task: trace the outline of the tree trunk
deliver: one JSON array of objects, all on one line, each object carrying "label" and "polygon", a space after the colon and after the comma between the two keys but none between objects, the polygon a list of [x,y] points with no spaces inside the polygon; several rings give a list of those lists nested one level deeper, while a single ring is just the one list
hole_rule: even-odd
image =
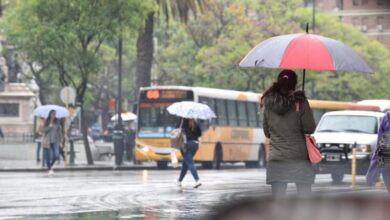
[{"label": "tree trunk", "polygon": [[81,106],[80,105],[81,121],[81,129],[83,137],[83,141],[84,143],[85,149],[88,165],[93,165],[94,163],[91,150],[90,147],[88,139],[88,129],[86,121],[85,113],[83,105],[85,104],[82,102],[80,102]]},{"label": "tree trunk", "polygon": [[154,49],[153,44],[154,19],[154,13],[149,13],[149,14],[145,22],[145,26],[143,31],[139,35],[137,41],[137,52],[136,75],[136,80],[135,101],[138,97],[139,87],[150,86],[151,82],[151,73],[153,58],[153,53]]}]

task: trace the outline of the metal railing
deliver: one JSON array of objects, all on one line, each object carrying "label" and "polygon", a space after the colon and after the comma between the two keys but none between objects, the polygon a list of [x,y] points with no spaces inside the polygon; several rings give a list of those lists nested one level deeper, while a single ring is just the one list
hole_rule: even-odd
[{"label": "metal railing", "polygon": [[6,133],[2,138],[0,135],[0,143],[31,143],[35,142],[35,138],[33,133]]}]

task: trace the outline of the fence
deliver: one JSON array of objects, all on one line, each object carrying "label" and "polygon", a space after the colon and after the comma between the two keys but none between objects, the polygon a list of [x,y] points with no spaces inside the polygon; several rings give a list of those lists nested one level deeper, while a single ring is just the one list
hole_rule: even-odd
[{"label": "fence", "polygon": [[32,133],[9,133],[9,132],[3,135],[5,136],[1,137],[0,138],[0,143],[33,143],[35,140],[34,134]]}]

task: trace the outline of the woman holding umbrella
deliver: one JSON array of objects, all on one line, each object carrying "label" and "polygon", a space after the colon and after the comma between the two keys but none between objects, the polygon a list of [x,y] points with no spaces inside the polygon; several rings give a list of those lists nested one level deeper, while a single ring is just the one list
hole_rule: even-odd
[{"label": "woman holding umbrella", "polygon": [[183,158],[183,164],[181,170],[180,176],[178,180],[178,184],[180,187],[182,182],[189,168],[196,182],[194,188],[198,188],[201,184],[195,165],[193,158],[196,153],[198,149],[199,143],[199,138],[202,134],[201,129],[194,119],[208,120],[216,117],[215,113],[211,109],[210,107],[204,104],[191,101],[183,101],[174,103],[167,108],[167,110],[170,114],[178,116],[181,118],[180,122],[176,128],[182,128],[185,134],[186,138],[185,147],[181,151]]},{"label": "woman holding umbrella", "polygon": [[[43,133],[42,142],[42,146],[44,149],[44,151],[46,162],[47,167],[49,171],[49,175],[53,175],[53,171],[52,167],[56,161],[59,157],[59,149],[63,142],[63,139],[62,128],[57,118],[56,117],[56,112],[55,110],[51,110],[45,122],[42,133]],[[52,159],[51,161],[51,156],[49,155],[52,155]]]},{"label": "woman holding umbrella", "polygon": [[277,197],[282,196],[286,193],[288,183],[296,183],[297,189],[299,195],[308,195],[311,191],[311,186],[314,182],[315,174],[308,156],[305,140],[305,134],[312,134],[316,127],[312,112],[310,108],[307,100],[303,92],[295,91],[297,82],[297,76],[293,70],[282,70],[278,76],[276,81],[263,95],[261,102],[265,109],[263,124],[265,136],[270,139],[270,142],[266,178],[267,184],[271,184],[273,196]]},{"label": "woman holding umbrella", "polygon": [[[178,184],[181,188],[182,184],[182,182],[188,170],[190,170],[193,177],[196,182],[193,188],[197,188],[202,185],[201,184],[193,158],[197,151],[199,142],[198,141],[199,137],[201,137],[202,133],[200,128],[199,126],[194,119],[181,119],[182,127],[186,137],[186,142],[185,146],[181,151],[181,152],[183,156],[183,163],[181,169],[180,175],[178,180]],[[181,125],[177,126],[179,128],[180,126]]]}]

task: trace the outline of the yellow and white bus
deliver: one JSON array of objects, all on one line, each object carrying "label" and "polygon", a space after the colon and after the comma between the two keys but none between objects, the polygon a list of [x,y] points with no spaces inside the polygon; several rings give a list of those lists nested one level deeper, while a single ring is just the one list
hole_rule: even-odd
[{"label": "yellow and white bus", "polygon": [[[175,116],[170,115],[165,108],[175,102],[187,100],[208,104],[218,117],[210,122],[206,121],[201,121],[202,135],[198,151],[194,158],[196,162],[201,163],[203,168],[219,168],[222,162],[245,162],[246,167],[260,167],[265,166],[265,137],[262,128],[262,114],[258,113],[261,94],[229,90],[195,87],[171,86],[157,86],[155,87],[141,88],[139,96],[138,107],[138,126],[136,139],[135,156],[135,161],[144,161],[151,160],[156,161],[159,168],[166,168],[171,158],[171,152],[175,152],[178,158],[182,158],[180,152],[170,147],[170,142],[169,137],[170,133],[175,127],[179,119]],[[360,105],[348,102],[322,101],[320,100],[308,100],[311,106],[317,122],[325,112],[333,110],[348,109],[379,111],[377,106]]]}]

